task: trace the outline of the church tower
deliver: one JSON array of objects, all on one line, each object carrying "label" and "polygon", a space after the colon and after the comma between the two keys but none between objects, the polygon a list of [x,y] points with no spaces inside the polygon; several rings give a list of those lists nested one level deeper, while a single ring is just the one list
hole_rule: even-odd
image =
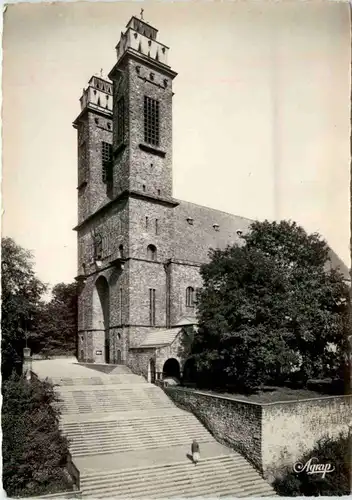
[{"label": "church tower", "polygon": [[141,19],[132,16],[116,48],[117,62],[106,79],[101,75],[92,77],[80,100],[82,109],[74,124],[78,134],[78,224],[75,229],[78,235],[78,280],[82,283],[78,304],[78,336],[79,360],[89,362],[139,364],[139,358],[134,353],[150,330],[165,328],[168,324],[168,299],[169,281],[166,263],[172,258],[174,231],[174,208],[179,204],[172,197],[172,83],[176,74],[167,63],[168,48],[157,40],[157,30]]},{"label": "church tower", "polygon": [[132,17],[126,27],[125,33],[121,33],[120,41],[116,47],[117,61],[109,76],[113,83],[114,100],[113,117],[114,124],[113,141],[114,172],[113,176],[114,196],[118,195],[126,190],[161,199],[171,199],[172,192],[172,82],[176,74],[167,64],[168,48],[157,40],[157,30],[141,19]]},{"label": "church tower", "polygon": [[81,111],[73,125],[77,129],[78,135],[78,223],[82,222],[108,201],[111,188],[112,139],[113,131],[112,113],[113,108],[112,83],[105,78],[95,75],[90,80],[80,99]]}]

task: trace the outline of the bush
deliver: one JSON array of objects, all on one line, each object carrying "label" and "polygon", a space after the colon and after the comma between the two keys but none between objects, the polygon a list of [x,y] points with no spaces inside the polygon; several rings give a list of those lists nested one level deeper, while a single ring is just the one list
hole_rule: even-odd
[{"label": "bush", "polygon": [[7,495],[12,497],[37,495],[73,489],[65,467],[67,462],[68,448],[68,442],[59,429],[59,411],[55,405],[58,401],[52,385],[35,379],[29,382],[15,374],[2,385],[3,396],[2,419],[3,445],[3,484]]},{"label": "bush", "polygon": [[326,437],[320,440],[312,451],[304,455],[298,462],[304,464],[310,459],[315,457],[314,463],[330,463],[335,470],[326,474],[324,478],[319,474],[309,474],[305,471],[297,473],[290,469],[283,477],[276,480],[273,485],[279,495],[284,496],[335,496],[350,495],[351,452],[350,440],[350,436],[341,436],[336,440]]}]

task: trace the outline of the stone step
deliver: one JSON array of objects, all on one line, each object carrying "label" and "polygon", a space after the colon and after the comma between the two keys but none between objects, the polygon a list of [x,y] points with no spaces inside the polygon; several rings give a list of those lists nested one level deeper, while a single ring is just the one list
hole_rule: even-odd
[{"label": "stone step", "polygon": [[111,391],[115,392],[116,391],[120,394],[125,394],[138,392],[142,394],[146,391],[150,391],[161,395],[166,396],[159,388],[152,384],[147,383],[142,381],[142,382],[119,384],[108,382],[104,384],[100,385],[96,384],[90,384],[82,386],[57,386],[56,389],[58,392],[66,394],[70,392],[80,394],[86,393],[88,395],[93,392],[102,392]]},{"label": "stone step", "polygon": [[146,380],[142,377],[138,375],[125,373],[127,374],[112,374],[99,376],[87,377],[50,377],[50,379],[54,385],[64,388],[84,386],[91,386],[112,385],[135,384],[147,384]]},{"label": "stone step", "polygon": [[[169,447],[178,446],[182,445],[186,447],[190,442],[186,443],[180,439],[175,438],[166,442],[153,443],[146,440],[145,443],[140,443],[132,444],[126,443],[123,445],[118,444],[110,445],[106,445],[104,442],[100,447],[99,445],[93,446],[87,446],[84,448],[78,448],[70,447],[70,451],[73,457],[83,457],[122,453],[130,451],[147,450],[153,450],[160,449],[160,447]],[[211,441],[211,438],[198,439],[200,444],[205,443]]]},{"label": "stone step", "polygon": [[61,410],[63,415],[67,414],[82,413],[93,413],[98,410],[100,413],[104,413],[121,412],[135,410],[140,410],[142,411],[148,409],[152,410],[157,409],[161,409],[163,408],[168,409],[169,407],[166,403],[165,405],[159,404],[147,403],[145,402],[140,404],[112,405],[102,407],[98,405],[92,405],[82,406],[78,405],[66,407],[67,406],[61,406]]},{"label": "stone step", "polygon": [[200,442],[207,442],[214,441],[213,437],[192,414],[182,413],[171,419],[167,416],[160,416],[151,420],[139,419],[116,421],[71,423],[62,425],[62,430],[69,440],[71,453],[75,456],[90,456],[96,454],[114,453],[142,449],[153,449],[165,446],[172,446],[183,445],[189,447],[195,435]]},{"label": "stone step", "polygon": [[103,430],[100,432],[97,430],[89,432],[85,434],[79,433],[64,432],[69,439],[74,441],[74,443],[87,441],[91,443],[95,440],[111,440],[113,439],[117,441],[127,438],[133,438],[138,439],[144,436],[148,436],[167,440],[169,437],[176,436],[180,436],[187,439],[189,441],[195,433],[198,437],[209,434],[205,429],[194,424],[187,426],[181,426],[177,429],[168,429],[167,427],[153,428],[143,428],[119,429],[118,427],[108,430]]},{"label": "stone step", "polygon": [[161,414],[148,419],[149,418],[133,418],[126,420],[115,420],[113,419],[101,421],[87,421],[63,423],[61,426],[62,430],[69,432],[87,432],[90,430],[102,431],[104,429],[111,428],[115,429],[116,427],[120,428],[138,426],[152,428],[156,427],[157,429],[161,424],[167,426],[173,429],[177,426],[182,425],[184,426],[194,424],[201,425],[200,423],[192,414],[184,412],[179,412],[181,413],[170,416]]},{"label": "stone step", "polygon": [[[84,475],[80,483],[86,486],[93,485],[98,485],[100,482],[105,484],[114,483],[117,473],[122,473],[124,477],[124,481],[131,481],[135,478],[139,478],[142,474],[144,477],[146,469],[149,469],[148,474],[145,478],[143,484],[147,484],[154,481],[159,478],[160,480],[160,466],[153,469],[151,467],[140,469],[142,470],[135,469],[124,471],[115,471],[108,473],[102,473],[98,476],[93,474],[89,476]],[[164,479],[171,475],[175,481],[179,478],[182,478],[189,470],[189,466],[195,467],[195,464],[190,464],[187,459],[181,468],[179,464],[164,465],[165,469],[162,476]],[[239,460],[234,459],[234,463],[236,464],[237,470],[242,472],[248,470],[248,462],[244,461],[243,463]],[[203,460],[198,465],[202,464],[204,473],[209,468],[213,467],[212,463],[207,465],[209,459]],[[222,456],[219,460],[225,467],[226,461],[226,456]],[[250,474],[254,471],[250,470]]]},{"label": "stone step", "polygon": [[237,454],[209,459],[202,461],[196,466],[190,462],[186,463],[160,466],[152,468],[134,469],[130,471],[116,471],[108,475],[86,475],[81,478],[81,487],[83,496],[92,496],[97,499],[111,496],[125,498],[157,498],[183,497],[228,495],[241,497],[274,493],[270,485],[266,483],[250,464]]},{"label": "stone step", "polygon": [[140,420],[140,419],[147,420],[153,418],[158,418],[162,415],[164,417],[168,417],[171,419],[175,416],[182,414],[188,415],[189,413],[174,406],[168,406],[170,407],[157,408],[142,410],[139,409],[120,412],[114,412],[106,413],[95,412],[80,414],[66,414],[61,416],[60,423],[61,427],[67,423],[72,424],[72,423],[97,422],[113,421]]}]

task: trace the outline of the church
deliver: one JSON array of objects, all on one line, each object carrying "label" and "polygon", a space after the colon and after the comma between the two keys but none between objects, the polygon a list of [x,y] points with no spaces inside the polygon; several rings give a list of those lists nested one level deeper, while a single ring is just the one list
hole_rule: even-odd
[{"label": "church", "polygon": [[177,74],[168,64],[168,47],[158,40],[158,31],[142,19],[131,17],[116,47],[117,62],[107,77],[92,76],[80,99],[81,110],[73,125],[77,131],[78,143],[78,224],[75,229],[78,236],[78,281],[80,285],[78,312],[78,357],[80,362],[123,364],[152,381],[168,376],[181,377],[184,366],[179,356],[179,339],[185,328],[196,324],[195,309],[196,290],[203,285],[199,272],[200,266],[207,261],[209,248],[222,248],[239,242],[251,224],[251,220],[173,198],[172,179],[172,115],[173,81]]}]

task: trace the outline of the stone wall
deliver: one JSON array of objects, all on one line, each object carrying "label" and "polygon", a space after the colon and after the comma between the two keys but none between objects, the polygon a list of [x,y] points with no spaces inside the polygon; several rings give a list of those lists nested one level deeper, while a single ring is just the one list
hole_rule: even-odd
[{"label": "stone wall", "polygon": [[286,465],[293,465],[303,454],[312,450],[319,439],[326,435],[333,437],[338,437],[339,433],[348,431],[348,424],[351,418],[352,402],[352,396],[332,396],[300,401],[280,402],[263,405],[262,420],[262,465],[267,477],[271,478],[277,474],[280,468]]},{"label": "stone wall", "polygon": [[262,458],[261,445],[261,417],[262,409],[260,405],[235,400],[220,396],[216,396],[199,392],[177,388],[166,388],[166,392],[177,405],[193,413],[200,420],[219,442],[223,443],[240,452],[259,469],[261,469]]},{"label": "stone wall", "polygon": [[257,467],[269,481],[273,481],[286,466],[291,466],[307,452],[313,449],[318,440],[325,436],[338,437],[340,432],[348,433],[348,424],[351,418],[352,396],[336,396],[297,401],[279,402],[263,404],[245,402],[220,396],[184,389],[171,387],[164,389],[172,400],[184,409],[192,412],[212,433],[217,440],[240,452]]}]

